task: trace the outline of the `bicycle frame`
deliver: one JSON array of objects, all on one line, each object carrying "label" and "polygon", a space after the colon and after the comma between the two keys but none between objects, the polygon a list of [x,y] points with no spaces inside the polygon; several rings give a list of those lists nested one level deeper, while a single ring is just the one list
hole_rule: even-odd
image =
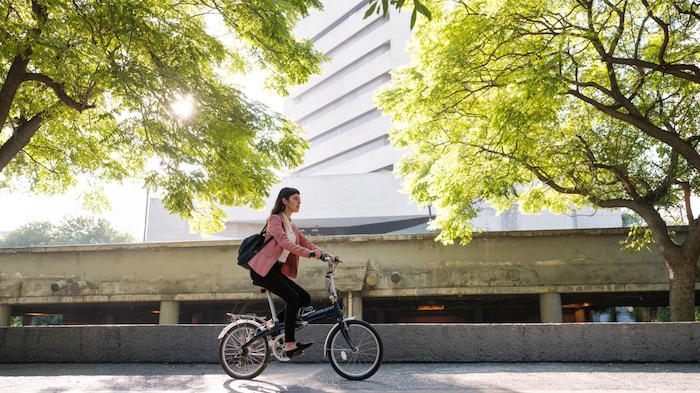
[{"label": "bicycle frame", "polygon": [[[342,309],[339,304],[334,279],[334,270],[335,266],[332,261],[326,261],[328,264],[328,269],[325,276],[328,282],[329,298],[332,304],[320,310],[316,310],[301,317],[302,321],[309,323],[334,316],[336,317],[336,324],[340,324],[341,333],[348,344],[351,348],[355,348],[344,324],[345,321],[355,319],[355,317],[344,318]],[[240,348],[245,349],[253,342],[261,337],[271,338],[280,334],[284,329],[284,323],[279,323],[277,316],[276,308],[270,292],[263,288],[260,292],[266,292],[271,314],[274,321],[274,326],[264,328],[254,335],[245,343]],[[219,336],[219,340],[232,328],[240,323],[247,321],[252,321],[257,324],[262,328],[265,322],[261,317],[255,317],[243,315],[230,315],[237,319],[223,329]],[[324,356],[327,354],[329,337],[327,336],[324,346]]]}]

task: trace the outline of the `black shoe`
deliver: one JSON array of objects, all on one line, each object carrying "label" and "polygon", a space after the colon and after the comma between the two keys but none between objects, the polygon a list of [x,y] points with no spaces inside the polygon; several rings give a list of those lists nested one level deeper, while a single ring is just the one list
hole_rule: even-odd
[{"label": "black shoe", "polygon": [[291,359],[304,353],[305,349],[314,344],[312,343],[297,343],[295,349],[285,351],[286,356]]}]

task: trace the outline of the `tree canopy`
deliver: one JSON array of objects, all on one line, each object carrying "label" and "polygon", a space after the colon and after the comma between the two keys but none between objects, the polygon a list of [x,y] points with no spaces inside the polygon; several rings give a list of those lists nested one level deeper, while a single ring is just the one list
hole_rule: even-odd
[{"label": "tree canopy", "polygon": [[0,238],[0,247],[24,247],[58,245],[78,245],[120,243],[131,243],[136,240],[129,234],[115,229],[107,219],[95,218],[84,216],[70,216],[64,218],[57,226],[47,221],[37,221],[28,223],[17,229],[7,234],[4,238]]},{"label": "tree canopy", "polygon": [[[511,0],[464,0],[452,2],[429,2],[433,20],[417,24],[411,65],[396,73],[393,86],[378,95],[378,104],[393,118],[392,143],[399,148],[411,148],[398,167],[414,200],[439,208],[434,225],[442,230],[439,239],[469,241],[473,230],[470,223],[484,200],[503,210],[516,204],[524,212],[567,211],[576,206],[631,209],[645,220],[660,251],[669,266],[671,281],[671,307],[677,321],[693,318],[696,266],[700,250],[699,216],[694,216],[689,201],[700,190],[698,142],[700,127],[700,16],[698,6],[689,1],[659,0],[535,0],[526,2]],[[667,211],[683,204],[689,235],[684,242],[673,239],[666,225]]]},{"label": "tree canopy", "polygon": [[[223,213],[216,205],[248,205],[260,207],[270,187],[279,181],[278,173],[301,162],[306,145],[300,128],[265,105],[247,97],[231,79],[233,73],[244,74],[255,68],[267,73],[266,87],[284,95],[288,86],[305,82],[324,59],[307,40],[298,39],[291,33],[297,21],[322,4],[317,0],[186,1],[132,0],[109,2],[56,0],[51,2],[32,0],[0,2],[0,172],[0,188],[23,188],[42,193],[61,193],[77,184],[81,178],[110,182],[139,177],[149,189],[161,191],[165,208],[195,222],[215,224],[207,232],[219,230]],[[191,103],[194,112],[188,117],[173,105],[183,100]]]}]

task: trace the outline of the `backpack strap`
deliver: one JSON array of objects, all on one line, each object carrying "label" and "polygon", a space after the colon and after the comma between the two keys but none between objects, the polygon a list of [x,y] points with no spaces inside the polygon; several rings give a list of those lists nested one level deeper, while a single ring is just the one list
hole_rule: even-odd
[{"label": "backpack strap", "polygon": [[[270,237],[266,239],[262,245],[260,246],[260,250],[261,249],[274,238],[273,237],[272,234]],[[261,236],[266,237],[266,230],[268,226],[268,223],[266,223],[260,233]]]}]

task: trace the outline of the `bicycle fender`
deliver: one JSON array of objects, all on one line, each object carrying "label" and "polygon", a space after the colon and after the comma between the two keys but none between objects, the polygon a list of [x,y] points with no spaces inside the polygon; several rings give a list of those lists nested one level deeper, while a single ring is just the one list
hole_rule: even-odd
[{"label": "bicycle fender", "polygon": [[[335,327],[339,325],[339,323],[336,323],[329,331],[324,342],[324,357],[327,357],[330,343],[330,338],[331,332],[333,332]],[[343,323],[349,320],[355,320],[358,318],[354,317],[345,317],[347,318],[343,318],[342,323]]]},{"label": "bicycle fender", "polygon": [[226,326],[223,329],[220,333],[217,338],[219,340],[223,338],[225,334],[235,327],[241,324],[246,323],[250,323],[256,325],[257,327],[261,327],[262,325],[256,321],[251,319],[241,319],[243,320],[238,320],[234,322],[230,323]]}]

